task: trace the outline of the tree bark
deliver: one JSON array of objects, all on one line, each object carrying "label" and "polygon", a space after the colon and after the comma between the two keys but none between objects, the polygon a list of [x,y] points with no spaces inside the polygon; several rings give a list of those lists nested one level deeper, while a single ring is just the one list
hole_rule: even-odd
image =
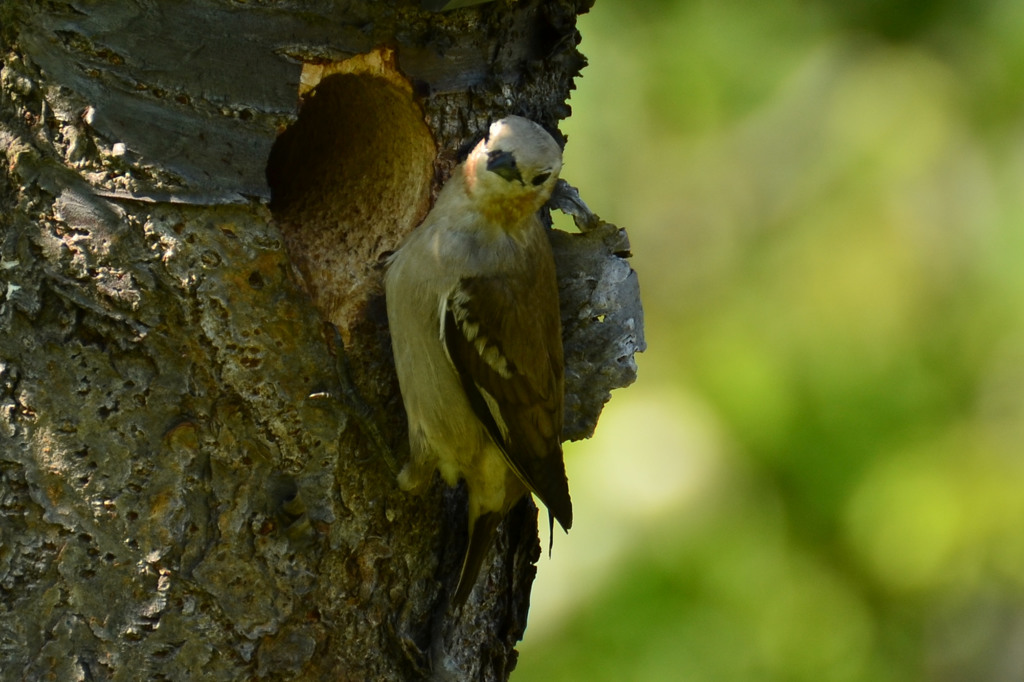
[{"label": "tree bark", "polygon": [[[410,2],[31,2],[8,0],[0,5],[3,55],[0,144],[0,656],[3,679],[335,680],[508,679],[525,624],[538,545],[536,508],[526,500],[504,522],[484,580],[467,607],[453,614],[448,603],[465,543],[464,493],[439,481],[421,498],[398,491],[388,459],[402,459],[406,427],[391,360],[381,286],[381,260],[421,218],[463,149],[495,119],[516,112],[555,129],[581,65],[575,19],[593,0],[501,0],[445,13],[431,13]],[[633,381],[633,353],[643,347],[639,298],[622,231],[606,226],[580,235],[557,235],[570,394],[566,438],[589,436],[610,389]],[[372,414],[353,413],[346,375]],[[374,424],[389,454],[374,447]]]}]

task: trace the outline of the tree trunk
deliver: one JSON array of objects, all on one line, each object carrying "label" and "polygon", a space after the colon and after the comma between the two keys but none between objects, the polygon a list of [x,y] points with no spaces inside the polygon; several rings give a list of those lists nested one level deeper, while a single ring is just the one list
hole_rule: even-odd
[{"label": "tree trunk", "polygon": [[[445,13],[426,12],[413,2],[277,3],[134,1],[105,3],[5,1],[0,6],[3,59],[0,134],[0,666],[2,679],[338,680],[507,679],[525,623],[538,548],[536,507],[524,500],[504,524],[480,588],[466,608],[453,614],[448,602],[465,545],[464,492],[439,482],[420,498],[399,491],[390,466],[404,457],[405,423],[391,359],[381,285],[381,259],[424,215],[463,147],[505,113],[526,115],[554,130],[581,65],[575,19],[593,0],[501,0]],[[589,436],[610,389],[633,381],[632,353],[643,346],[635,276],[628,268],[622,231],[611,228],[553,237],[559,256],[569,391],[566,438]],[[353,413],[347,373],[372,415]]]}]

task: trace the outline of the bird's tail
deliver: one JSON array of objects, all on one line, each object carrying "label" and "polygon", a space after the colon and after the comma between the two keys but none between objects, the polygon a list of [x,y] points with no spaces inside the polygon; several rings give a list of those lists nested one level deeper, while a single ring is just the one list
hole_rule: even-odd
[{"label": "bird's tail", "polygon": [[492,544],[497,527],[502,517],[497,511],[483,513],[472,522],[467,548],[459,578],[452,600],[453,606],[457,608],[462,606],[468,598],[476,582],[483,561]]}]

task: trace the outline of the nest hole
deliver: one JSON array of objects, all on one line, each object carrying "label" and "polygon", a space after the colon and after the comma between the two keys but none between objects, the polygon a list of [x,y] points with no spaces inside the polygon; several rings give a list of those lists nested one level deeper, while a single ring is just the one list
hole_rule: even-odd
[{"label": "nest hole", "polygon": [[268,164],[267,176],[271,191],[271,210],[281,227],[290,256],[322,314],[345,332],[364,303],[379,287],[380,274],[376,266],[382,253],[395,247],[400,239],[421,220],[429,207],[435,144],[410,87],[403,87],[396,72],[387,77],[368,73],[336,73],[325,77],[305,97],[298,119],[276,139]]}]

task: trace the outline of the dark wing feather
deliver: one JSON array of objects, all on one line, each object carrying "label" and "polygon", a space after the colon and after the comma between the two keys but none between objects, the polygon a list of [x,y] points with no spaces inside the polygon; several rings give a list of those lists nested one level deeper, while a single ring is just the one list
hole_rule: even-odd
[{"label": "dark wing feather", "polygon": [[514,304],[518,297],[551,296],[558,300],[552,271],[549,277],[503,276],[463,278],[449,298],[445,318],[445,344],[473,409],[503,453],[510,468],[541,500],[565,529],[571,527],[572,513],[560,443],[563,417],[563,360],[560,324],[557,306],[543,306],[541,310],[522,310]]}]

